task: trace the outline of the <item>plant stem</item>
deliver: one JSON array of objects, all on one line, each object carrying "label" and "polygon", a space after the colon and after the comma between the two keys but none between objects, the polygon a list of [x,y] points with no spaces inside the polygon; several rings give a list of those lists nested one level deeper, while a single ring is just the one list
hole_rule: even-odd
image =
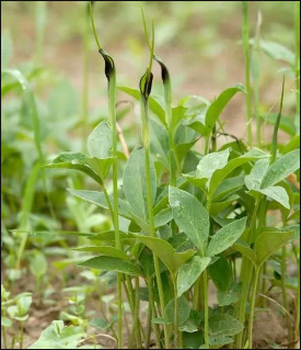
[{"label": "plant stem", "polygon": [[261,14],[262,13],[258,12],[258,17],[257,21],[255,41],[254,43],[252,55],[252,71],[254,86],[254,112],[256,123],[256,143],[258,148],[262,147],[261,146],[261,122],[259,113],[260,101],[260,95],[259,74],[259,70],[260,70],[259,66],[260,38],[260,29],[262,21]]},{"label": "plant stem", "polygon": [[258,267],[255,268],[254,280],[252,289],[251,293],[250,312],[248,327],[248,334],[249,348],[252,349],[253,347],[253,327],[254,319],[255,307],[256,303],[257,289],[259,277],[260,268]]},{"label": "plant stem", "polygon": [[250,66],[249,43],[249,29],[248,6],[248,1],[242,1],[243,23],[242,29],[243,43],[244,52],[245,66],[246,91],[247,116],[247,130],[248,142],[251,147],[252,145],[252,127],[251,123],[252,119],[251,96],[250,73]]},{"label": "plant stem", "polygon": [[20,322],[20,349],[23,349],[23,345],[24,329],[24,322]]},{"label": "plant stem", "polygon": [[[154,222],[153,211],[153,206],[151,182],[150,155],[150,140],[149,121],[148,100],[141,93],[141,105],[142,127],[143,139],[145,158],[146,180],[147,203],[148,209],[149,221],[151,236],[156,237]],[[159,263],[158,258],[154,252],[153,254],[155,273],[158,287],[160,303],[161,311],[162,316],[165,317],[165,305],[163,288],[161,278]],[[169,342],[168,329],[165,323],[163,326],[164,329],[165,347],[169,349]]]},{"label": "plant stem", "polygon": [[1,328],[2,332],[2,336],[3,340],[4,349],[7,349],[7,341],[6,332],[6,328],[2,326]]},{"label": "plant stem", "polygon": [[297,289],[296,304],[295,317],[294,338],[297,339],[299,338],[300,330],[300,254],[298,257],[298,252],[293,242],[292,245],[292,246],[296,260],[298,272],[297,281]]},{"label": "plant stem", "polygon": [[299,69],[300,61],[300,1],[295,1],[295,69],[296,89],[296,121],[297,123],[300,117],[300,73],[298,72],[300,68]]},{"label": "plant stem", "polygon": [[[285,245],[282,249],[281,260],[281,285],[283,297],[283,305],[285,309],[289,312],[289,305],[287,296],[286,283],[285,279],[286,273],[286,249]],[[292,341],[292,334],[291,323],[290,318],[288,314],[286,314],[287,325],[288,329],[288,342]]]},{"label": "plant stem", "polygon": [[135,307],[134,324],[136,336],[137,348],[140,349],[142,348],[141,336],[140,331],[140,322],[139,317],[140,305],[139,286],[139,278],[137,275],[135,278]]},{"label": "plant stem", "polygon": [[82,134],[82,150],[85,151],[86,147],[86,141],[88,124],[87,123],[88,114],[89,96],[89,55],[90,49],[89,24],[88,15],[85,19],[85,24],[83,40],[83,79],[82,98],[81,115],[80,122],[80,126]]},{"label": "plant stem", "polygon": [[[149,304],[151,313],[151,319],[154,317],[156,317],[156,312],[155,307],[154,294],[153,289],[152,278],[150,277],[147,284],[148,285],[149,299]],[[160,333],[159,326],[156,324],[154,324],[155,334],[158,348],[161,348]],[[146,345],[146,349],[148,348]],[[150,331],[151,333],[151,330]]]},{"label": "plant stem", "polygon": [[205,348],[209,349],[209,314],[208,295],[208,278],[207,271],[206,269],[203,273],[203,278],[204,298],[204,334],[205,344]]}]

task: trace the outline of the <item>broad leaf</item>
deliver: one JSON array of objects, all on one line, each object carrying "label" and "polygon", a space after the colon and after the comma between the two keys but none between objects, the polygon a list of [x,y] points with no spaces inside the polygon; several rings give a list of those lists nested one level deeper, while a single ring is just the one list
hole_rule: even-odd
[{"label": "broad leaf", "polygon": [[247,219],[246,217],[235,221],[221,228],[212,238],[208,246],[207,252],[207,256],[213,256],[218,254],[224,251],[233,245],[240,237],[243,233],[246,227],[246,223]]},{"label": "broad leaf", "polygon": [[195,245],[202,254],[204,254],[207,246],[208,237],[209,233],[209,217],[208,213],[201,203],[193,196],[186,192],[173,187],[169,187],[169,201],[172,208],[173,215],[176,222],[179,227]]},{"label": "broad leaf", "polygon": [[[149,107],[152,112],[157,116],[163,125],[167,128],[167,126],[165,118],[165,112],[161,105],[151,96],[150,95],[148,99],[149,103]],[[122,91],[133,97],[137,100],[140,101],[140,91],[135,89],[130,88],[123,86],[119,86],[121,87],[117,87]]]},{"label": "broad leaf", "polygon": [[[189,304],[187,300],[183,295],[182,297],[178,298],[178,325],[181,326],[189,317],[190,312],[190,308]],[[165,311],[166,317],[171,324],[174,324],[174,318],[175,300],[171,300],[166,306]]]},{"label": "broad leaf", "polygon": [[105,256],[116,258],[128,261],[130,261],[130,259],[128,255],[121,250],[114,247],[108,247],[93,245],[94,246],[89,245],[91,246],[83,246],[75,248],[72,250],[90,252],[94,252],[99,254]]},{"label": "broad leaf", "polygon": [[225,167],[228,162],[228,159],[230,154],[230,150],[228,147],[227,149],[220,152],[214,152],[204,156],[200,161],[197,167],[196,172],[196,177],[199,178],[203,178],[210,179],[213,174],[217,169],[221,169]]},{"label": "broad leaf", "polygon": [[273,254],[277,252],[281,248],[287,244],[292,237],[296,231],[265,231],[256,239],[255,244],[255,250],[257,257],[257,265],[260,266]]},{"label": "broad leaf", "polygon": [[230,289],[232,282],[232,270],[230,265],[228,261],[225,257],[221,256],[220,256],[218,260],[209,266],[208,269],[210,276],[217,289],[221,291],[226,292]]},{"label": "broad leaf", "polygon": [[241,332],[244,328],[242,324],[235,318],[229,315],[223,314],[225,315],[219,315],[213,316],[209,318],[209,331],[210,335],[214,337],[223,336],[232,336],[237,334]]},{"label": "broad leaf", "polygon": [[207,135],[209,135],[211,130],[212,130],[218,119],[220,115],[226,106],[232,98],[237,92],[245,92],[243,85],[239,84],[234,87],[230,88],[229,88],[222,92],[215,101],[211,104],[207,110],[205,120]]},{"label": "broad leaf", "polygon": [[78,266],[91,268],[96,269],[103,271],[115,271],[126,274],[137,276],[142,276],[143,274],[142,272],[137,266],[130,262],[121,259],[105,256],[98,256],[100,257],[95,257],[85,261],[78,264]]},{"label": "broad leaf", "polygon": [[230,160],[226,166],[222,169],[218,169],[212,176],[209,185],[209,197],[211,198],[215,192],[222,180],[226,178],[227,175],[240,166],[251,161],[268,157],[270,156],[268,155],[259,149],[254,148],[250,150],[250,151],[243,155],[237,158]]},{"label": "broad leaf", "polygon": [[[147,201],[146,200],[147,196],[146,187],[146,176],[145,163],[144,148],[136,148],[132,153],[128,161],[124,170],[123,179],[123,188],[125,195],[132,210],[136,215],[143,219],[148,219]],[[156,176],[154,168],[153,163],[151,163],[151,183],[153,200],[155,199],[156,193]]]},{"label": "broad leaf", "polygon": [[258,190],[260,187],[264,176],[269,166],[269,160],[267,159],[262,159],[258,161],[257,161],[249,174],[245,176],[245,183],[246,187],[250,190]]},{"label": "broad leaf", "polygon": [[191,287],[195,282],[201,274],[207,267],[209,264],[211,260],[210,258],[202,258],[198,256],[196,256],[191,259],[185,264],[180,267],[177,276],[177,296],[179,297]]},{"label": "broad leaf", "polygon": [[88,138],[87,145],[88,150],[89,154],[92,158],[99,158],[97,159],[110,158],[112,155],[112,131],[110,126],[108,122],[102,121],[96,126]]},{"label": "broad leaf", "polygon": [[289,197],[286,191],[283,187],[277,186],[272,186],[270,187],[266,187],[268,188],[258,190],[258,192],[259,192],[265,195],[269,198],[279,203],[287,209],[290,209]]},{"label": "broad leaf", "polygon": [[266,173],[263,179],[261,186],[262,189],[272,186],[278,183],[283,180],[289,175],[293,173],[300,168],[300,148],[290,152],[277,159],[269,168]]}]

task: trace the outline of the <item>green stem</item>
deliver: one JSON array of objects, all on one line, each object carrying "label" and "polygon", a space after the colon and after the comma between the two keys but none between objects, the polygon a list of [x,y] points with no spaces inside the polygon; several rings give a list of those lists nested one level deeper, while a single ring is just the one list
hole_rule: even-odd
[{"label": "green stem", "polygon": [[262,21],[261,17],[261,13],[259,11],[258,16],[256,31],[255,42],[253,47],[252,58],[252,71],[254,87],[254,112],[256,123],[256,135],[257,147],[260,148],[261,146],[261,122],[259,113],[260,101],[260,96],[259,73],[259,63],[260,41],[260,29]]},{"label": "green stem", "polygon": [[292,242],[292,245],[294,253],[296,260],[298,272],[297,281],[297,290],[296,303],[295,308],[296,306],[295,317],[295,324],[294,331],[295,335],[294,338],[297,339],[299,338],[300,332],[300,255],[298,255],[298,252],[295,245]]},{"label": "green stem", "polygon": [[296,122],[298,122],[300,115],[300,75],[299,71],[300,59],[300,1],[296,1],[295,4],[295,69],[296,89]]},{"label": "green stem", "polygon": [[[141,104],[142,126],[143,140],[144,146],[145,158],[146,180],[147,203],[148,209],[149,221],[151,236],[156,237],[153,213],[153,208],[151,180],[150,157],[150,147],[149,149],[150,140],[149,121],[148,100],[141,93]],[[161,278],[159,262],[158,258],[154,252],[153,254],[155,273],[158,287],[160,303],[161,313],[164,318],[165,316],[165,305],[163,288]],[[164,329],[165,347],[169,349],[169,342],[168,329],[166,324],[163,324]]]},{"label": "green stem", "polygon": [[212,132],[212,141],[211,139],[212,145],[212,152],[216,152],[217,150],[217,146],[216,131],[216,125],[214,125]]},{"label": "green stem", "polygon": [[[283,297],[283,305],[286,310],[289,311],[289,305],[287,295],[286,283],[285,279],[286,273],[286,249],[285,245],[282,249],[281,260],[281,286]],[[288,330],[288,342],[292,341],[292,334],[291,323],[290,318],[288,314],[286,314],[286,318]]]},{"label": "green stem", "polygon": [[20,322],[20,349],[23,349],[23,345],[24,329],[24,322]]},{"label": "green stem", "polygon": [[6,332],[6,328],[2,326],[1,328],[2,332],[2,336],[3,340],[4,349],[7,349],[7,341]]},{"label": "green stem", "polygon": [[251,296],[250,309],[250,313],[248,327],[248,334],[249,348],[252,349],[253,347],[253,329],[254,317],[256,301],[257,293],[257,289],[259,277],[260,268],[258,267],[255,268],[254,282],[252,287]]},{"label": "green stem", "polygon": [[84,152],[86,148],[86,141],[88,125],[87,121],[88,117],[89,94],[89,56],[90,48],[89,25],[88,16],[85,21],[85,24],[83,40],[83,77],[82,100],[82,109],[81,113],[80,126],[82,134],[82,148]]},{"label": "green stem", "polygon": [[139,317],[140,305],[139,286],[139,278],[137,275],[135,278],[135,308],[134,323],[136,338],[137,345],[138,349],[142,349],[141,335],[140,332],[140,322]]},{"label": "green stem", "polygon": [[174,302],[175,300],[174,309],[174,347],[175,349],[179,349],[179,329],[178,331],[179,325],[179,306],[178,302],[177,293],[176,280],[174,276],[172,276],[172,280],[174,292]]},{"label": "green stem", "polygon": [[252,119],[251,96],[250,73],[250,66],[249,43],[249,29],[248,6],[248,1],[242,1],[243,23],[242,29],[243,43],[244,52],[245,68],[246,90],[247,117],[247,130],[248,142],[251,147],[253,142],[252,139],[252,127],[251,123]]},{"label": "green stem", "polygon": [[207,271],[206,269],[203,273],[203,278],[204,298],[204,334],[205,344],[205,348],[209,349],[209,314],[208,295],[208,278]]},{"label": "green stem", "polygon": [[[153,286],[152,282],[152,278],[150,277],[148,280],[147,287],[148,285],[149,298],[150,316],[150,323],[152,319],[154,317],[156,317],[156,313],[154,297]],[[156,336],[157,346],[159,348],[161,348],[160,333],[159,326],[156,324],[154,324],[155,336]],[[146,346],[146,350],[147,349],[150,347]],[[151,330],[150,328],[150,332],[151,334]],[[150,335],[149,336],[150,338]]]}]

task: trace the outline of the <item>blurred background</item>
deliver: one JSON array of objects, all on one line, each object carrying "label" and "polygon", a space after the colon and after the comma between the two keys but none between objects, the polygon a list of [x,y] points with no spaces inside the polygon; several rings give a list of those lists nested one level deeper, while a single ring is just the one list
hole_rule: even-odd
[{"label": "blurred background", "polygon": [[[110,229],[111,223],[109,216],[95,206],[68,194],[66,187],[80,189],[95,188],[95,184],[79,174],[61,169],[41,171],[39,166],[63,151],[85,152],[87,135],[100,121],[107,118],[107,100],[103,58],[98,54],[88,15],[88,2],[72,1],[1,1],[1,11],[1,247],[1,280],[11,284],[16,291],[37,290],[32,278],[20,278],[28,273],[27,265],[37,278],[39,289],[49,305],[59,305],[57,313],[62,309],[55,296],[59,286],[72,285],[76,279],[83,289],[87,280],[97,281],[97,277],[75,268],[66,272],[78,258],[77,252],[67,248],[80,243],[73,237],[54,235],[54,230],[71,230],[85,232],[98,232]],[[141,11],[143,5],[149,24],[153,19],[155,26],[155,51],[169,69],[172,81],[174,107],[187,95],[197,95],[213,101],[224,89],[245,82],[244,58],[241,40],[242,17],[240,1],[150,1],[141,2],[121,1],[96,1],[94,5],[95,22],[102,45],[115,60],[117,71],[117,85],[138,89],[139,81],[148,64],[149,54],[143,31]],[[260,38],[270,45],[259,51],[260,114],[265,115],[272,111],[278,112],[283,72],[287,72],[284,112],[293,115],[296,110],[295,75],[290,68],[294,50],[294,1],[253,1],[249,3],[250,15],[250,38],[255,36],[259,10],[262,18]],[[130,151],[140,141],[139,103],[127,95],[118,91],[118,120]],[[240,138],[245,138],[246,124],[245,96],[237,93],[220,117],[225,124],[225,131]],[[39,315],[31,325],[32,338],[37,338],[42,330],[51,322],[47,319],[41,324]],[[152,94],[163,95],[160,69],[154,63],[155,78]],[[299,127],[291,122],[282,126],[281,137],[295,136]],[[270,141],[271,134],[267,128],[266,141]],[[50,261],[52,274],[46,274]],[[108,178],[108,187],[110,192],[113,186]],[[29,231],[45,233],[27,235]],[[202,152],[202,142],[196,144]],[[51,320],[59,316],[51,315]]]}]

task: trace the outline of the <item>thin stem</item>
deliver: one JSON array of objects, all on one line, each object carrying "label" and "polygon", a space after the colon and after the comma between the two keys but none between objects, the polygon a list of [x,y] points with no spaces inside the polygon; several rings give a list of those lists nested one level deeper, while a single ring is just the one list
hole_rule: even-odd
[{"label": "thin stem", "polygon": [[172,277],[172,280],[174,292],[174,332],[174,348],[177,349],[179,348],[179,329],[178,331],[179,325],[179,307],[177,295],[177,291],[176,282],[174,277]]},{"label": "thin stem", "polygon": [[295,339],[298,339],[300,331],[300,254],[298,257],[298,253],[295,245],[292,243],[294,254],[296,258],[298,272],[297,283],[297,294],[296,301],[295,324],[294,331],[295,335]]},{"label": "thin stem", "polygon": [[136,338],[137,345],[138,349],[141,349],[142,347],[141,337],[140,330],[140,322],[139,317],[140,305],[139,286],[139,278],[137,275],[135,278],[135,306],[134,323]]},{"label": "thin stem", "polygon": [[272,164],[275,160],[277,155],[278,139],[278,131],[281,119],[283,107],[284,97],[285,80],[285,76],[283,76],[281,93],[280,104],[279,112],[277,118],[274,128],[271,146],[271,153],[272,155],[270,159],[270,163]]},{"label": "thin stem", "polygon": [[[150,150],[149,145],[150,141],[149,134],[150,134],[149,129],[148,100],[141,94],[141,104],[142,126],[143,138],[145,158],[146,180],[147,203],[148,209],[149,221],[150,231],[152,236],[156,237],[153,213],[153,208],[152,193],[151,180],[150,157]],[[161,311],[162,316],[165,317],[165,305],[163,288],[161,278],[159,262],[158,258],[154,252],[153,254],[155,273],[158,287],[160,303]],[[169,342],[168,329],[166,323],[163,326],[164,329],[165,347],[169,349]]]},{"label": "thin stem", "polygon": [[20,349],[23,349],[23,345],[24,329],[24,322],[20,322]]},{"label": "thin stem", "polygon": [[254,43],[252,55],[252,71],[254,86],[254,112],[256,123],[256,137],[257,147],[260,148],[261,146],[261,122],[259,113],[260,101],[260,96],[259,73],[260,69],[259,65],[260,59],[259,61],[260,43],[260,28],[262,23],[262,19],[261,12],[258,12],[258,17],[257,21],[255,41]]},{"label": "thin stem", "polygon": [[205,348],[209,349],[209,314],[208,295],[208,278],[207,271],[206,269],[203,273],[203,278],[204,298],[204,334],[205,344]]},{"label": "thin stem", "polygon": [[1,327],[2,332],[2,336],[3,340],[4,349],[7,349],[7,342],[6,331],[6,327],[1,326],[3,327]]},{"label": "thin stem", "polygon": [[[289,310],[289,305],[287,296],[286,283],[285,279],[286,273],[286,249],[285,245],[282,249],[281,260],[281,286],[283,297],[283,305],[286,310]],[[288,340],[289,342],[292,341],[292,333],[290,317],[286,314],[287,325],[288,329]]]},{"label": "thin stem", "polygon": [[295,69],[296,89],[296,122],[298,122],[300,115],[300,72],[299,74],[300,66],[300,15],[300,1],[295,1]]},{"label": "thin stem", "polygon": [[90,32],[89,21],[87,16],[85,19],[85,24],[83,40],[83,79],[82,98],[81,115],[80,122],[80,126],[82,134],[82,148],[84,152],[86,148],[87,127],[88,128],[87,122],[88,116],[89,94],[89,61],[90,43],[89,36]]},{"label": "thin stem", "polygon": [[251,296],[250,309],[250,313],[248,327],[248,334],[249,348],[252,349],[253,347],[253,329],[254,317],[256,301],[257,293],[257,289],[259,277],[260,268],[256,267],[255,269],[254,282],[252,287]]},{"label": "thin stem", "polygon": [[[148,280],[147,287],[148,285],[149,298],[150,316],[150,323],[153,317],[156,317],[156,313],[153,288],[152,282],[152,278],[150,277]],[[161,348],[160,334],[159,325],[155,324],[154,325],[155,333],[157,345],[158,348]],[[147,349],[150,347],[146,346],[146,350]],[[150,331],[151,333],[151,328]],[[149,336],[150,338],[150,335]]]},{"label": "thin stem", "polygon": [[250,66],[249,43],[249,29],[248,6],[248,1],[242,1],[243,23],[242,29],[243,43],[244,52],[245,66],[246,91],[247,116],[247,130],[248,142],[251,147],[252,145],[252,127],[251,123],[252,119],[251,96],[250,73]]}]

